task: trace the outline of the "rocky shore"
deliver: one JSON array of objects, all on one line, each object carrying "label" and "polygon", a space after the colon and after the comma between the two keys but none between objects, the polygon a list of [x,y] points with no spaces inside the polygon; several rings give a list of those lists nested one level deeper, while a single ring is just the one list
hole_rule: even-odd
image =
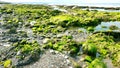
[{"label": "rocky shore", "polygon": [[[99,68],[97,67],[104,68],[108,68],[110,67],[115,68],[119,68],[120,63],[120,37],[119,35],[120,31],[120,27],[116,25],[112,24],[106,25],[102,25],[102,21],[106,23],[107,20],[109,24],[110,22],[108,21],[115,21],[111,23],[113,23],[117,22],[119,25],[120,17],[120,13],[118,12],[106,12],[96,11],[82,10],[78,8],[107,9],[114,10],[112,9],[118,10],[119,7],[116,8],[112,7],[107,8],[103,7],[73,6],[55,6],[37,5],[17,4],[8,4],[1,7],[0,8],[0,60],[0,68]],[[97,27],[98,26],[101,25],[97,32],[96,26]],[[99,31],[99,30],[103,30],[101,29],[106,29],[103,31]]]}]

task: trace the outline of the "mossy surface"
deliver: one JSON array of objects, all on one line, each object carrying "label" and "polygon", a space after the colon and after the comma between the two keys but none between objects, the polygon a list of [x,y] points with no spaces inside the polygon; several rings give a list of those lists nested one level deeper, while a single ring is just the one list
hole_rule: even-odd
[{"label": "mossy surface", "polygon": [[[85,41],[82,46],[83,47],[83,51],[84,53],[89,55],[93,57],[96,56],[97,51],[99,54],[100,52],[100,56],[98,57],[105,57],[103,58],[110,57],[114,64],[117,65],[119,65],[119,62],[118,56],[119,58],[119,49],[120,51],[119,45],[120,47],[119,43],[116,43],[116,42],[113,35],[109,35],[109,36],[104,33],[96,33],[98,34],[94,34],[88,38],[89,39]],[[118,62],[115,62],[114,63],[115,59],[117,61],[118,60],[118,61]]]},{"label": "mossy surface", "polygon": [[4,68],[12,68],[12,61],[11,60],[8,60],[4,61]]},{"label": "mossy surface", "polygon": [[62,52],[66,51],[71,53],[69,54],[77,54],[79,51],[81,45],[73,40],[72,41],[72,37],[70,36],[64,36],[59,40],[55,39],[51,40],[46,44],[45,44],[44,48],[51,48],[58,51]]},{"label": "mossy surface", "polygon": [[[120,13],[118,12],[109,12],[95,11],[76,9],[78,8],[74,9],[65,8],[68,13],[58,10],[54,10],[51,6],[39,5],[13,4],[10,4],[0,7],[1,20],[0,21],[0,29],[1,27],[6,30],[3,34],[3,35],[7,35],[7,37],[13,35],[13,38],[9,41],[12,42],[12,47],[4,52],[0,52],[0,64],[2,65],[4,61],[4,67],[7,67],[11,65],[11,61],[9,59],[13,58],[17,58],[19,60],[17,66],[30,64],[31,62],[36,61],[40,58],[39,57],[42,48],[44,50],[49,49],[53,49],[63,53],[68,53],[73,56],[78,56],[80,49],[81,46],[83,53],[79,54],[82,55],[86,55],[85,58],[84,62],[88,62],[88,68],[106,68],[106,66],[102,60],[106,58],[110,58],[112,61],[114,65],[119,66],[120,64],[120,45],[119,32],[117,33],[111,31],[114,30],[119,29],[118,27],[113,25],[109,27],[110,31],[93,33],[94,31],[94,27],[95,27],[102,22],[116,21],[120,21]],[[78,39],[79,39],[79,37],[77,38],[75,37],[77,33],[81,36],[86,36],[85,32],[88,33],[92,33],[87,38],[85,37],[83,42],[79,42],[74,40],[73,38]],[[22,31],[23,29],[27,29],[27,28],[34,32],[33,33],[25,33],[29,31],[30,30],[26,31],[27,30]],[[68,32],[68,35],[64,35],[67,31],[67,30],[71,30],[72,34]],[[75,28],[83,28],[87,31],[78,30]],[[47,38],[47,42],[43,43],[39,42],[40,41],[44,42],[43,39],[44,39]],[[75,67],[81,67],[78,62]],[[76,31],[70,29],[71,27],[76,29]],[[63,36],[58,37],[58,34],[62,34]],[[102,28],[107,28],[106,26],[102,26]],[[28,36],[30,34],[31,37],[29,39]],[[26,60],[25,63],[21,63],[25,60]],[[37,41],[33,41],[34,38]],[[98,57],[97,54],[101,54]],[[16,35],[20,35],[18,36],[16,38]],[[40,39],[36,38],[40,37]],[[21,30],[21,31],[18,30],[22,29]],[[80,34],[83,33],[83,35]],[[101,58],[103,58],[102,59],[98,59]],[[24,37],[25,39],[22,38]]]},{"label": "mossy surface", "polygon": [[100,61],[102,60],[96,58],[96,59],[91,62],[88,67],[89,68],[107,68],[104,62]]}]

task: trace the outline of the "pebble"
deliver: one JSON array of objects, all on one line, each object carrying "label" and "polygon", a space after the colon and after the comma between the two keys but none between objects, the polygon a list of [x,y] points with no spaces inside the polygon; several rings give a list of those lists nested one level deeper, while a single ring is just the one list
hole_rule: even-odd
[{"label": "pebble", "polygon": [[66,60],[68,64],[72,63],[69,61],[71,60],[66,59],[68,60]]},{"label": "pebble", "polygon": [[67,59],[70,57],[66,56],[63,58]]},{"label": "pebble", "polygon": [[59,38],[65,35],[63,34],[58,34],[57,37]]},{"label": "pebble", "polygon": [[37,21],[33,21],[29,23],[31,24],[29,25],[33,26],[36,22]]},{"label": "pebble", "polygon": [[45,38],[43,41],[44,44],[48,42],[49,40],[49,38]]},{"label": "pebble", "polygon": [[86,68],[86,67],[85,63],[82,67],[82,68]]},{"label": "pebble", "polygon": [[60,52],[56,51],[54,52],[57,54]]},{"label": "pebble", "polygon": [[3,46],[9,47],[11,45],[9,44],[5,43],[7,44],[3,44]]},{"label": "pebble", "polygon": [[18,51],[16,55],[20,55],[20,51]]},{"label": "pebble", "polygon": [[68,68],[74,68],[72,66]]},{"label": "pebble", "polygon": [[50,50],[50,53],[54,53],[54,50]]},{"label": "pebble", "polygon": [[84,61],[84,58],[81,58],[80,61]]}]

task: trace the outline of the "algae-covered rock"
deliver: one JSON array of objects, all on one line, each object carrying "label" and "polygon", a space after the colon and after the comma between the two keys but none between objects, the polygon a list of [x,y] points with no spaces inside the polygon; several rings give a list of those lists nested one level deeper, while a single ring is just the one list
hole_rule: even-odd
[{"label": "algae-covered rock", "polygon": [[114,65],[119,66],[120,64],[120,52],[116,52],[118,53],[114,54],[112,58],[113,60]]},{"label": "algae-covered rock", "polygon": [[91,62],[93,61],[93,58],[90,56],[85,56],[85,57],[84,61]]},{"label": "algae-covered rock", "polygon": [[105,63],[103,62],[101,62],[103,61],[97,58],[91,62],[88,67],[89,68],[107,68]]},{"label": "algae-covered rock", "polygon": [[4,61],[4,68],[12,68],[12,61],[11,60],[8,60]]},{"label": "algae-covered rock", "polygon": [[90,31],[94,31],[94,27],[88,27],[87,30]]},{"label": "algae-covered rock", "polygon": [[62,52],[67,51],[71,53],[71,54],[75,54],[80,51],[79,50],[79,49],[81,45],[78,43],[72,40],[72,36],[62,36],[64,37],[60,38],[60,40],[58,39],[54,39],[50,40],[47,44],[45,44],[44,48],[51,48],[58,51]]},{"label": "algae-covered rock", "polygon": [[70,15],[61,15],[53,17],[50,19],[51,22],[57,25],[65,27],[74,26],[78,26],[79,25],[79,21],[74,17]]},{"label": "algae-covered rock", "polygon": [[[40,58],[40,55],[41,51],[40,46],[36,41],[30,42],[27,41],[27,40],[23,40],[19,42],[13,44],[9,49],[2,51],[2,53],[0,53],[1,57],[1,60],[0,61],[4,61],[5,62],[5,66],[7,66],[7,64],[10,64],[12,60],[13,62],[14,60],[13,65],[16,66],[26,65],[36,61]],[[9,60],[7,59],[11,59],[11,61]]]},{"label": "algae-covered rock", "polygon": [[97,50],[97,48],[95,44],[84,43],[82,47],[83,47],[83,52],[86,53],[91,56],[96,56]]}]

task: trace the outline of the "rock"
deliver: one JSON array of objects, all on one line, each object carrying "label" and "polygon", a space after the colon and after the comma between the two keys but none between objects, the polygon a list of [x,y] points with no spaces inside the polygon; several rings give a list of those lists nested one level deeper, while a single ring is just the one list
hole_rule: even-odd
[{"label": "rock", "polygon": [[10,44],[6,43],[5,43],[2,45],[7,47],[12,46]]},{"label": "rock", "polygon": [[28,65],[38,60],[40,57],[39,53],[35,53],[31,55],[25,57],[24,60],[19,60],[16,66],[23,66]]},{"label": "rock", "polygon": [[74,67],[70,67],[68,68],[72,68]]},{"label": "rock", "polygon": [[63,58],[67,59],[70,57],[66,56]]},{"label": "rock", "polygon": [[30,22],[30,25],[33,26],[34,26],[34,25],[36,22],[37,21],[34,21]]},{"label": "rock", "polygon": [[16,37],[12,37],[7,41],[12,42],[17,42],[18,40],[18,38]]},{"label": "rock", "polygon": [[48,26],[51,28],[55,28],[57,26],[53,25]]},{"label": "rock", "polygon": [[45,38],[43,41],[43,44],[49,43],[47,42],[51,39],[48,38]]},{"label": "rock", "polygon": [[69,64],[71,63],[70,60],[66,60],[68,65]]},{"label": "rock", "polygon": [[85,63],[83,66],[82,64],[82,68],[86,68],[87,66]]},{"label": "rock", "polygon": [[20,52],[22,51],[18,51],[16,55],[20,55]]},{"label": "rock", "polygon": [[50,50],[50,53],[54,53],[54,50]]},{"label": "rock", "polygon": [[38,68],[71,68],[69,67],[73,68],[72,64],[70,62],[68,66],[68,64],[69,60],[64,58],[65,57],[61,55],[64,55],[62,53],[58,53],[54,55],[55,54],[50,53],[52,52],[56,52],[53,50],[46,50],[44,54],[43,52],[43,54],[39,60],[33,64],[27,65],[29,66],[25,66],[22,68],[35,68],[33,67]]},{"label": "rock", "polygon": [[56,51],[54,52],[57,54],[60,52]]},{"label": "rock", "polygon": [[81,58],[80,61],[84,61],[85,59],[86,58]]},{"label": "rock", "polygon": [[60,38],[65,35],[63,34],[59,34],[58,33],[57,38]]}]

